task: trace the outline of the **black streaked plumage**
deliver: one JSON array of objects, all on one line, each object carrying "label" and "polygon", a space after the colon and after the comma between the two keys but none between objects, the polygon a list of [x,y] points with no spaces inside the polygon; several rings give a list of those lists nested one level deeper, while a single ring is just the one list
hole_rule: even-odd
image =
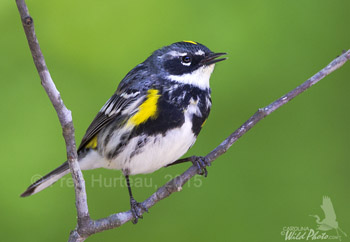
[{"label": "black streaked plumage", "polygon": [[[225,53],[213,53],[204,45],[191,41],[184,41],[175,43],[157,50],[142,63],[138,65],[128,73],[120,83],[116,91],[101,109],[88,128],[78,149],[79,163],[82,169],[93,169],[101,167],[109,169],[119,169],[123,171],[127,181],[130,198],[131,210],[135,218],[135,224],[140,217],[139,209],[144,210],[134,199],[129,184],[129,175],[152,172],[160,168],[173,163],[179,163],[185,161],[176,162],[194,143],[204,123],[208,117],[211,106],[209,79],[216,63],[226,58],[217,59]],[[65,163],[31,185],[21,196],[27,196],[37,193],[55,182],[69,172],[67,161]],[[202,160],[189,159],[195,164],[206,173],[205,164]],[[134,120],[139,115],[140,119]]]}]

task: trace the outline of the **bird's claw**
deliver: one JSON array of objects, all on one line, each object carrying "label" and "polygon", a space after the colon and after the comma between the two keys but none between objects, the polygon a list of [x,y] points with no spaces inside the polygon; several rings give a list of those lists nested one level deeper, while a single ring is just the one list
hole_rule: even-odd
[{"label": "bird's claw", "polygon": [[200,156],[192,156],[190,159],[194,166],[197,167],[199,176],[200,175],[204,175],[202,176],[207,177],[208,172],[207,171],[206,167],[212,165],[208,162],[207,162],[205,158]]},{"label": "bird's claw", "polygon": [[137,223],[139,218],[141,219],[143,218],[142,213],[143,212],[148,212],[148,209],[141,203],[139,203],[133,198],[130,199],[131,211],[132,212],[134,219],[132,221],[133,224],[135,224]]}]

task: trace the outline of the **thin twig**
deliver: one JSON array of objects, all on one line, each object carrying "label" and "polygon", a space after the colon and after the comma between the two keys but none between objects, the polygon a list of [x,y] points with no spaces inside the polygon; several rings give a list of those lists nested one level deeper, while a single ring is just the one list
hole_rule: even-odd
[{"label": "thin twig", "polygon": [[[71,113],[64,105],[59,93],[56,88],[51,78],[34,31],[33,20],[29,15],[26,4],[23,0],[16,0],[17,5],[20,13],[23,25],[33,57],[36,66],[43,86],[56,110],[63,130],[63,134],[66,142],[67,155],[75,187],[76,199],[76,205],[78,217],[78,224],[75,230],[71,232],[69,241],[83,241],[91,235],[102,231],[118,227],[133,219],[131,211],[122,212],[97,220],[91,220],[89,215],[86,197],[85,184],[77,159],[76,147],[74,137],[74,130]],[[224,153],[243,135],[262,119],[306,90],[329,74],[342,66],[346,61],[350,59],[350,50],[335,59],[328,65],[305,82],[269,105],[260,109],[239,128],[227,138],[217,147],[206,156],[204,158],[206,162],[211,163]],[[159,201],[182,189],[183,185],[190,179],[198,173],[197,167],[191,166],[185,172],[158,189],[158,190],[141,204],[148,209],[155,205]],[[140,209],[139,213],[144,213]]]}]

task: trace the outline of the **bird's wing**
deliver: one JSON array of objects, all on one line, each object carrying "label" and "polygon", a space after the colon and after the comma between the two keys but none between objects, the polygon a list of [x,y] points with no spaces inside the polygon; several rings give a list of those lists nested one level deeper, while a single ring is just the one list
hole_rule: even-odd
[{"label": "bird's wing", "polygon": [[334,220],[335,222],[336,218],[336,215],[330,198],[326,196],[323,197],[323,202],[321,206],[322,210],[323,210],[325,215],[325,219]]},{"label": "bird's wing", "polygon": [[[143,98],[145,97],[145,91],[140,91],[132,90],[128,89],[130,90],[124,92],[120,94],[114,94],[106,103],[101,109],[96,116],[88,128],[84,136],[78,149],[78,152],[89,146],[90,141],[97,135],[99,131],[112,121],[117,119],[122,116],[122,112],[128,107],[133,106],[132,104],[141,103]],[[127,113],[124,117],[128,117],[132,112]]]},{"label": "bird's wing", "polygon": [[[131,70],[123,79],[120,83],[115,93],[106,103],[99,112],[88,128],[83,138],[79,147],[78,152],[89,146],[91,142],[101,129],[103,129],[106,125],[114,120],[118,122],[117,120],[119,119],[119,123],[122,123],[128,118],[135,113],[132,112],[137,112],[140,104],[145,100],[148,91],[154,84],[155,80],[148,70],[148,66],[143,63],[141,63]],[[127,109],[125,116],[122,112]]]}]

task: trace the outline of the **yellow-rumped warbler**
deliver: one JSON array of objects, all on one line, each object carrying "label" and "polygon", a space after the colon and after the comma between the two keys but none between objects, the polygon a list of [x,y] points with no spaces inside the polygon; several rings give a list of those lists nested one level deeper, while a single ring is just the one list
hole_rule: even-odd
[{"label": "yellow-rumped warbler", "polygon": [[[142,63],[138,65],[126,75],[111,98],[104,105],[88,128],[78,149],[78,160],[82,170],[101,168],[122,170],[127,182],[130,198],[131,208],[136,222],[141,216],[138,212],[138,207],[145,210],[133,199],[129,181],[129,175],[153,172],[163,167],[186,161],[190,161],[199,168],[199,174],[206,174],[206,161],[198,157],[194,157],[178,160],[194,143],[209,114],[211,106],[211,91],[209,85],[209,79],[214,69],[215,63],[227,58],[218,58],[226,53],[213,53],[204,45],[191,41],[184,41],[175,43],[157,50]],[[69,173],[69,167],[67,161],[60,166],[31,185],[21,196],[26,197],[41,191]]]}]

